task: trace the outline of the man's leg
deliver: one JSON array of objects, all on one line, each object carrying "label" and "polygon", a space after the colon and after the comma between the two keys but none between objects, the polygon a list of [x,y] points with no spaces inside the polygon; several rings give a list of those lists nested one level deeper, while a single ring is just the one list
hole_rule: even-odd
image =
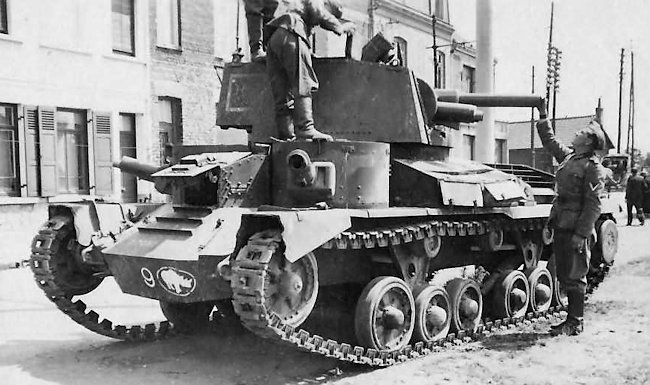
[{"label": "man's leg", "polygon": [[295,94],[294,117],[294,124],[296,131],[296,138],[301,139],[324,140],[329,141],[333,140],[332,136],[319,132],[314,126],[312,93],[317,91],[319,85],[312,63],[310,50],[306,43],[301,39],[297,38],[298,47],[297,60],[297,73],[298,77],[297,82],[294,86]]},{"label": "man's leg", "polygon": [[268,51],[266,67],[267,73],[270,80],[272,95],[273,95],[276,118],[276,127],[278,139],[283,140],[291,140],[295,139],[294,129],[292,117],[292,109],[293,103],[290,97],[290,83],[282,59],[284,54],[287,49],[286,40],[288,32],[282,29],[278,29],[271,37],[268,46]]},{"label": "man's leg", "polygon": [[643,227],[645,219],[642,200],[635,202],[635,206],[638,220]]},{"label": "man's leg", "polygon": [[249,39],[249,44],[251,57],[251,61],[262,61],[265,59],[266,55],[263,49],[263,37],[264,15],[263,13],[264,9],[264,0],[245,0],[245,11],[247,22],[247,27]]},{"label": "man's leg", "polygon": [[567,335],[576,335],[582,332],[583,328],[584,306],[584,300],[586,288],[586,275],[588,271],[590,254],[589,249],[586,244],[581,253],[572,249],[571,244],[572,231],[555,231],[554,248],[556,255],[556,262],[558,279],[565,289],[568,298],[567,319],[560,324],[552,327],[551,334],[556,335],[564,334]]},{"label": "man's leg", "polygon": [[633,203],[630,199],[626,202],[627,206],[627,225],[630,226],[631,226],[633,217],[632,213]]}]

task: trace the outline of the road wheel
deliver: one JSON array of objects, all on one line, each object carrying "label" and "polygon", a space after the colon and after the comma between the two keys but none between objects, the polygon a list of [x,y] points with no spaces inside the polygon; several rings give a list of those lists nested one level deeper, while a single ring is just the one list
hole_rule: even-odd
[{"label": "road wheel", "polygon": [[386,277],[378,277],[371,281],[364,289],[357,303],[355,314],[355,332],[359,343],[366,347],[381,350],[393,351],[401,349],[408,344],[414,331],[415,321],[415,304],[411,291],[404,281],[398,278],[388,276]]},{"label": "road wheel", "polygon": [[452,310],[451,331],[455,332],[463,330],[471,331],[475,331],[479,324],[481,319],[483,308],[483,300],[479,286],[474,280],[459,278],[454,278],[446,284],[446,289],[449,296]]},{"label": "road wheel", "polygon": [[436,286],[429,285],[419,292],[415,299],[415,308],[416,310],[414,335],[417,340],[425,342],[434,341],[444,338],[448,334],[451,323],[451,306],[448,294],[444,288]]}]

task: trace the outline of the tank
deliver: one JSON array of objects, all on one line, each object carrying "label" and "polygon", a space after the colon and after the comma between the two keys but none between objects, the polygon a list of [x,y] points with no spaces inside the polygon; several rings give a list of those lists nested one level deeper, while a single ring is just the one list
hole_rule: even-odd
[{"label": "tank", "polygon": [[[567,303],[553,273],[552,232],[545,226],[551,207],[545,197],[553,192],[532,189],[521,178],[480,163],[450,158],[451,134],[461,123],[481,120],[480,107],[537,107],[544,100],[536,96],[462,94],[446,90],[433,90],[407,68],[341,58],[315,58],[314,65],[322,86],[314,98],[315,126],[336,138],[334,142],[276,141],[271,93],[262,64],[232,63],[225,67],[217,119],[222,128],[248,130],[251,144],[238,151],[217,146],[200,146],[201,152],[179,156],[178,163],[163,169],[125,158],[115,166],[154,182],[157,190],[170,196],[168,204],[136,206],[97,201],[50,205],[48,220],[33,241],[31,265],[39,287],[72,320],[97,333],[120,339],[155,339],[177,329],[186,332],[238,323],[255,334],[287,343],[309,352],[361,364],[385,366],[426,354],[449,342],[466,340],[507,324],[516,324],[558,311]],[[110,276],[124,293],[158,300],[167,321],[142,325],[117,325],[75,298],[90,292]],[[594,275],[613,263],[617,239],[613,213],[604,210],[592,242]]]}]

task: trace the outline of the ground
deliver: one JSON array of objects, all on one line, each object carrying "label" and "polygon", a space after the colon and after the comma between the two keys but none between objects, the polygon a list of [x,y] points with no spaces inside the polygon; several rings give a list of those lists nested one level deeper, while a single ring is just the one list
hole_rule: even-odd
[{"label": "ground", "polygon": [[[139,384],[146,383],[169,384],[369,384],[650,384],[650,287],[650,226],[620,226],[624,221],[619,220],[620,243],[617,260],[609,275],[587,302],[585,332],[578,337],[548,337],[548,321],[514,332],[506,332],[390,368],[374,370],[343,365],[338,362],[296,351],[255,337],[246,332],[227,335],[213,334],[175,337],[151,343],[126,343],[98,336],[77,325],[48,301],[34,283],[29,269],[0,270],[0,384]],[[120,293],[108,280],[87,299],[112,319],[140,322],[163,318],[156,303]]]}]

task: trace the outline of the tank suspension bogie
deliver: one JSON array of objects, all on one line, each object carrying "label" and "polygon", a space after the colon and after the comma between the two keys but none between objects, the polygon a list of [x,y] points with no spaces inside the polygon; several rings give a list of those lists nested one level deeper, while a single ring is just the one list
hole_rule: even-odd
[{"label": "tank suspension bogie", "polygon": [[411,290],[404,281],[396,277],[383,276],[375,278],[367,284],[358,301],[355,312],[355,333],[360,344],[374,349],[390,351],[399,350],[409,343],[415,327],[415,303]]},{"label": "tank suspension bogie", "polygon": [[497,317],[512,317],[516,318],[523,317],[526,313],[528,306],[530,290],[527,277],[520,270],[512,270],[503,274],[501,279],[495,286],[492,293],[491,304],[491,313]]},{"label": "tank suspension bogie", "polygon": [[553,284],[552,287],[552,297],[551,306],[559,306],[564,307],[568,305],[568,300],[565,289],[562,286],[557,277],[555,258],[555,254],[552,254],[549,259],[547,267],[551,275]]},{"label": "tank suspension bogie", "polygon": [[423,288],[415,297],[415,325],[414,336],[415,340],[424,342],[437,341],[446,337],[450,329],[452,313],[450,300],[446,290],[442,286],[428,285]]},{"label": "tank suspension bogie", "polygon": [[499,228],[495,228],[479,237],[479,242],[478,244],[480,249],[486,252],[493,252],[499,250],[503,245],[504,239],[504,235],[503,230]]},{"label": "tank suspension bogie", "polygon": [[527,269],[525,272],[530,290],[528,309],[533,312],[545,312],[550,308],[553,295],[553,279],[548,269],[544,267],[539,266],[532,269]]},{"label": "tank suspension bogie", "polygon": [[605,220],[597,222],[596,227],[597,240],[593,248],[593,252],[591,262],[592,265],[604,264],[610,266],[613,264],[615,255],[616,255],[618,246],[618,232],[615,221],[606,218]]},{"label": "tank suspension bogie", "polygon": [[451,330],[455,332],[462,331],[475,331],[479,325],[483,310],[483,299],[479,285],[474,280],[463,278],[455,278],[447,283],[446,288],[450,299],[452,316],[451,319]]}]

